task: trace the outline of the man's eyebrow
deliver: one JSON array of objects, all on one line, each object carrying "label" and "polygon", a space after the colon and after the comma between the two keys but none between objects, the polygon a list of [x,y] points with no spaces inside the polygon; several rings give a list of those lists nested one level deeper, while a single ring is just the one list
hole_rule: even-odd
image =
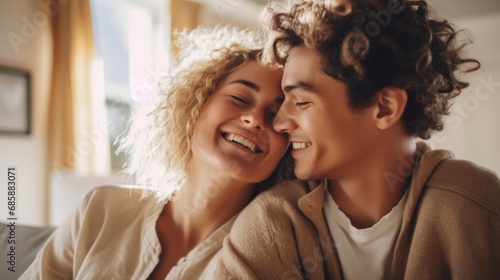
[{"label": "man's eyebrow", "polygon": [[238,79],[231,82],[228,84],[241,84],[253,90],[258,92],[260,91],[260,87],[256,84],[250,81],[242,79]]},{"label": "man's eyebrow", "polygon": [[308,83],[301,81],[294,83],[284,86],[283,89],[284,93],[287,93],[294,90],[298,89],[302,89],[308,91],[314,91],[312,85]]}]

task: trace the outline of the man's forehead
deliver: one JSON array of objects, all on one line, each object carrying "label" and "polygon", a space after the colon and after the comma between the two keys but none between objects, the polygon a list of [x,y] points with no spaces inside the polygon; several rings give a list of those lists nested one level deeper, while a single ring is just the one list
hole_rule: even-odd
[{"label": "man's forehead", "polygon": [[[288,54],[287,60],[284,66],[284,70],[283,81],[296,83],[300,80],[305,80],[310,79],[307,77],[312,77],[322,72],[321,65],[321,61],[319,56],[315,51],[304,46],[299,46],[291,49]],[[291,79],[294,81],[287,81]]]},{"label": "man's forehead", "polygon": [[299,61],[302,62],[311,61],[318,62],[320,61],[320,57],[319,53],[315,50],[302,45],[301,46],[297,46],[292,48],[288,51],[287,61],[286,61],[285,65],[291,62]]}]

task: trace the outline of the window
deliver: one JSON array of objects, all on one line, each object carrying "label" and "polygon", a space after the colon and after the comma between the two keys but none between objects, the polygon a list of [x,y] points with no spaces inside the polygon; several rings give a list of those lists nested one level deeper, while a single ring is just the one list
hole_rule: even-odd
[{"label": "window", "polygon": [[91,8],[96,49],[99,62],[93,74],[102,75],[102,82],[105,93],[108,118],[110,125],[109,131],[112,169],[117,170],[121,169],[125,160],[123,155],[115,156],[116,148],[113,144],[118,136],[125,130],[131,113],[137,105],[146,100],[158,90],[158,83],[168,68],[169,25],[168,14],[168,1],[152,0],[91,0]]}]

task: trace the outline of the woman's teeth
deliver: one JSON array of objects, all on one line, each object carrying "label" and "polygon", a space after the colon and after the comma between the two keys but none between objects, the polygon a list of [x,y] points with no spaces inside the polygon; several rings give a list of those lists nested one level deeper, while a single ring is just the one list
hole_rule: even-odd
[{"label": "woman's teeth", "polygon": [[225,139],[229,141],[238,143],[242,145],[247,148],[253,152],[256,152],[257,145],[255,143],[248,139],[242,136],[230,133],[228,133],[227,135],[226,133]]}]

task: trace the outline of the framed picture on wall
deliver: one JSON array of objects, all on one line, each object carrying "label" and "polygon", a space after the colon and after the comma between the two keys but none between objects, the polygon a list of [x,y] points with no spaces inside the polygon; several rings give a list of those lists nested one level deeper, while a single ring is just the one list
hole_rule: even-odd
[{"label": "framed picture on wall", "polygon": [[0,67],[0,134],[30,134],[30,76],[29,72],[17,69],[1,66]]}]

